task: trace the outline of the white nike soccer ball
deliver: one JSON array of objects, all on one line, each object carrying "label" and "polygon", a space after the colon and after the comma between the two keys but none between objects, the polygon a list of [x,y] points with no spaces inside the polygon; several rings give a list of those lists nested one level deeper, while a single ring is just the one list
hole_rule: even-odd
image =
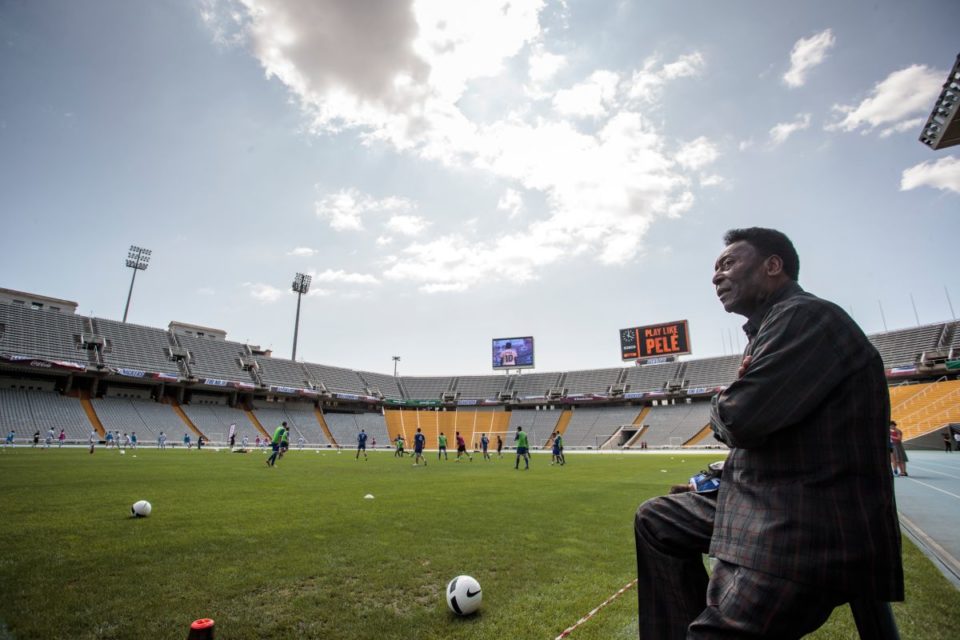
[{"label": "white nike soccer ball", "polygon": [[446,599],[448,607],[456,614],[462,616],[470,615],[478,610],[482,601],[482,594],[479,582],[471,576],[462,575],[455,578],[448,583],[446,591]]},{"label": "white nike soccer ball", "polygon": [[152,504],[145,500],[141,500],[134,503],[131,507],[131,514],[135,517],[145,517],[149,516],[152,510]]}]

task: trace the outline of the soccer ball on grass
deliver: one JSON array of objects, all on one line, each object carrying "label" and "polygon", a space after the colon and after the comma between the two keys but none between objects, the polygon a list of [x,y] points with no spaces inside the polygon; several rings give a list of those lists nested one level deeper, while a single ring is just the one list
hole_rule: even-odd
[{"label": "soccer ball on grass", "polygon": [[141,500],[134,503],[131,507],[131,514],[135,517],[145,517],[149,516],[152,510],[152,506],[151,503],[145,500]]},{"label": "soccer ball on grass", "polygon": [[446,599],[448,607],[456,614],[462,616],[470,615],[479,609],[482,599],[481,588],[478,581],[470,576],[462,575],[453,579],[448,583],[446,591]]}]

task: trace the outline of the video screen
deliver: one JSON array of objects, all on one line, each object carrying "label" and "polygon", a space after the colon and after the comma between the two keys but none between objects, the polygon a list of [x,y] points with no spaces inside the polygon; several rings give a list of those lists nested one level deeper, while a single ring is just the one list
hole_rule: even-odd
[{"label": "video screen", "polygon": [[684,355],[691,353],[688,332],[688,324],[686,320],[624,329],[620,330],[621,356],[623,361],[666,356]]},{"label": "video screen", "polygon": [[493,369],[518,369],[534,367],[534,339],[530,336],[525,337],[492,339],[492,363]]}]

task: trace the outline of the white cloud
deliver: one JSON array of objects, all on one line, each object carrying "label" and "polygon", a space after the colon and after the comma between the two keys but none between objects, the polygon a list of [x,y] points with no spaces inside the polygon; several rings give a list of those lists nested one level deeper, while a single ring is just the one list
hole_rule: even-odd
[{"label": "white cloud", "polygon": [[314,249],[306,247],[297,247],[286,253],[288,256],[301,257],[309,257],[314,255],[318,252]]},{"label": "white cloud", "polygon": [[242,285],[246,287],[251,297],[263,303],[271,303],[277,301],[284,295],[284,291],[270,285],[262,283],[253,283],[247,282]]},{"label": "white cloud", "polygon": [[512,219],[518,216],[523,210],[524,206],[522,197],[520,193],[513,189],[507,189],[498,201],[497,208],[508,213],[508,218]]},{"label": "white cloud", "polygon": [[351,273],[341,270],[326,269],[325,271],[311,274],[314,282],[321,283],[367,284],[373,285],[380,284],[379,278],[370,274]]},{"label": "white cloud", "polygon": [[628,96],[632,100],[647,102],[651,102],[659,98],[667,82],[676,79],[696,76],[700,74],[705,66],[705,60],[699,51],[679,57],[676,61],[661,65],[658,58],[654,57],[646,60],[642,69],[634,71],[629,82]]},{"label": "white cloud", "polygon": [[783,81],[788,87],[795,88],[805,85],[806,75],[812,68],[819,65],[825,60],[827,53],[835,44],[835,38],[831,29],[827,29],[808,38],[802,38],[795,43],[791,53],[791,68],[783,75]]},{"label": "white cloud", "polygon": [[739,151],[743,152],[753,147],[755,143],[754,143],[753,139],[748,139],[740,142],[738,146]]},{"label": "white cloud", "polygon": [[545,51],[541,45],[533,49],[528,59],[529,71],[529,78],[535,85],[540,86],[552,80],[557,73],[566,66],[567,61],[564,56]]},{"label": "white cloud", "polygon": [[960,159],[953,156],[946,156],[934,161],[929,161],[915,165],[903,171],[900,189],[904,191],[926,186],[947,191],[951,191],[960,194]]},{"label": "white cloud", "polygon": [[613,72],[602,70],[597,70],[585,82],[580,83],[569,89],[558,91],[553,100],[554,108],[562,115],[578,117],[601,117],[607,114],[609,109],[615,101],[619,76]]},{"label": "white cloud", "polygon": [[684,145],[676,155],[675,158],[679,164],[690,169],[699,169],[714,162],[717,158],[719,153],[714,144],[709,141],[706,137],[702,136]]},{"label": "white cloud", "polygon": [[701,187],[714,187],[723,185],[726,181],[723,177],[715,174],[711,175],[707,175],[701,176],[700,181]]},{"label": "white cloud", "polygon": [[414,203],[406,198],[396,197],[390,197],[378,199],[352,188],[341,190],[335,193],[326,195],[315,203],[315,210],[318,217],[328,221],[332,228],[339,231],[350,230],[364,230],[363,217],[370,214],[388,214],[401,215],[413,211],[416,207]]},{"label": "white cloud", "polygon": [[789,122],[779,123],[770,129],[769,134],[771,146],[778,146],[783,143],[794,133],[808,128],[811,121],[811,116],[808,112],[803,114],[797,114],[796,120]]},{"label": "white cloud", "polygon": [[[582,254],[606,264],[624,264],[639,255],[646,230],[659,218],[681,215],[693,205],[696,176],[688,163],[707,162],[690,157],[686,167],[671,157],[657,121],[647,116],[671,83],[702,73],[706,60],[698,51],[665,62],[654,55],[638,70],[586,72],[563,87],[558,110],[544,112],[554,96],[534,96],[519,90],[501,111],[473,121],[460,105],[469,104],[478,78],[502,78],[504,87],[521,85],[537,63],[541,80],[552,79],[563,62],[545,53],[539,18],[545,0],[513,0],[508,4],[455,0],[383,0],[384,12],[350,0],[240,0],[248,17],[250,43],[268,76],[283,81],[310,119],[312,131],[321,135],[353,129],[362,142],[511,184],[545,202],[545,214],[500,240],[479,240],[469,226],[461,225],[459,234],[398,247],[386,260],[384,278],[410,281],[429,291],[453,290],[489,280],[530,281],[547,265]],[[381,199],[345,188],[317,200],[316,214],[337,230],[364,230],[371,216],[383,214],[387,220],[419,217],[415,204],[403,199]],[[379,236],[377,246],[386,246],[398,229]],[[520,56],[530,55],[529,70]]]},{"label": "white cloud", "polygon": [[388,236],[381,235],[375,240],[375,244],[381,247],[389,245],[394,241],[392,237]]},{"label": "white cloud", "polygon": [[885,138],[895,133],[900,133],[910,131],[916,131],[918,135],[927,119],[924,115],[919,117],[903,121],[883,129],[879,134],[881,138]]},{"label": "white cloud", "polygon": [[386,227],[392,232],[407,236],[416,236],[423,232],[430,224],[427,220],[420,216],[410,215],[394,215],[387,222]]},{"label": "white cloud", "polygon": [[865,134],[882,127],[881,135],[889,135],[894,132],[908,130],[919,120],[916,116],[928,113],[937,97],[947,73],[924,65],[913,65],[892,73],[886,78],[874,86],[870,96],[855,106],[849,105],[835,105],[834,110],[843,115],[843,119],[826,126],[828,130],[854,131],[858,129]]}]

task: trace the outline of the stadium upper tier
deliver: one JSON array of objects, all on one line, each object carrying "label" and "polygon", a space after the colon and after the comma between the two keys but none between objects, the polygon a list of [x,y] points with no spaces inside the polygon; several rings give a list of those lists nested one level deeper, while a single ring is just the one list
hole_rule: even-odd
[{"label": "stadium upper tier", "polygon": [[[41,360],[54,366],[133,377],[155,377],[215,385],[279,391],[302,390],[390,401],[419,400],[498,401],[506,398],[527,399],[658,392],[670,389],[707,389],[728,384],[735,379],[740,357],[734,355],[639,366],[543,373],[419,377],[391,375],[266,356],[243,343],[184,335],[166,330],[9,304],[0,303],[0,363],[13,364]],[[960,322],[954,321],[869,335],[888,370],[916,366],[923,352],[960,352]]]}]

